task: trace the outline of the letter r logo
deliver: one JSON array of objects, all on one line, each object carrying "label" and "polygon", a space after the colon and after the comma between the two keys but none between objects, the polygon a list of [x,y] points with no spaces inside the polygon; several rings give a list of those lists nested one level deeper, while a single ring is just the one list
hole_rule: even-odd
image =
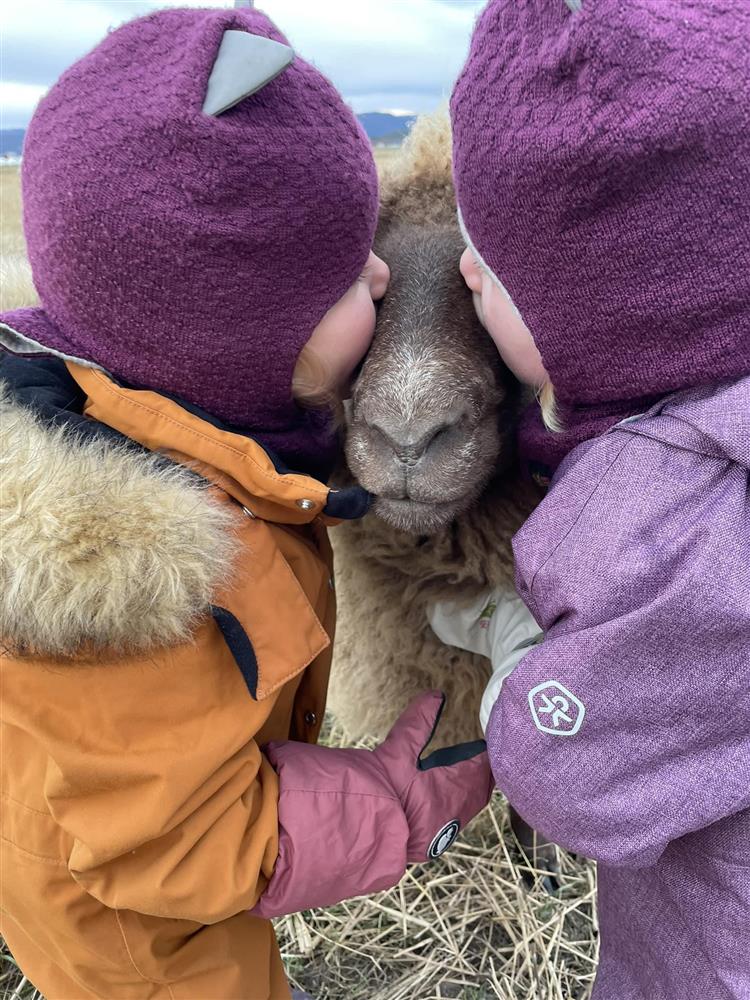
[{"label": "letter r logo", "polygon": [[528,693],[528,700],[534,722],[539,731],[556,736],[573,736],[579,731],[584,720],[585,708],[581,701],[559,682],[552,680],[537,685]]}]

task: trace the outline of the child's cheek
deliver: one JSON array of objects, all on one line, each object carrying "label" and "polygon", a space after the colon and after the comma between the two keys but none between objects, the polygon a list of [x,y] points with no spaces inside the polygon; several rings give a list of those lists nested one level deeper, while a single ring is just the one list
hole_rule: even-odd
[{"label": "child's cheek", "polygon": [[484,316],[484,311],[482,301],[482,294],[473,291],[472,296],[473,302],[476,314],[481,324],[487,329],[487,327]]},{"label": "child's cheek", "polygon": [[348,379],[363,359],[370,347],[374,336],[376,321],[376,313],[374,304],[368,294],[357,302],[357,306],[350,318],[349,324],[339,342],[337,362],[336,367],[342,379]]},{"label": "child's cheek", "polygon": [[374,337],[376,322],[376,309],[374,304],[368,293],[368,295],[362,306],[360,326],[355,341],[355,352],[356,356],[354,360],[353,368],[359,364],[371,346]]},{"label": "child's cheek", "polygon": [[522,383],[539,388],[547,378],[538,350],[531,334],[514,304],[494,285],[483,287],[481,307],[484,324],[495,344],[505,364]]},{"label": "child's cheek", "polygon": [[485,283],[479,301],[478,311],[480,320],[488,331],[499,352],[503,355],[509,339],[509,312],[507,305],[494,285]]}]

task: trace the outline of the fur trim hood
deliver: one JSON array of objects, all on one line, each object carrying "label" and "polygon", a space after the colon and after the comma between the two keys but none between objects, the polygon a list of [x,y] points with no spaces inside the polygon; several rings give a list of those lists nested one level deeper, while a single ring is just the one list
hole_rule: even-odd
[{"label": "fur trim hood", "polygon": [[134,653],[187,640],[200,620],[209,614],[213,594],[227,578],[232,552],[231,512],[208,492],[208,483],[186,468],[172,463],[112,435],[85,435],[45,419],[41,412],[18,401],[6,383],[0,383],[0,624],[4,645],[16,653],[64,658],[105,650],[113,654]]}]

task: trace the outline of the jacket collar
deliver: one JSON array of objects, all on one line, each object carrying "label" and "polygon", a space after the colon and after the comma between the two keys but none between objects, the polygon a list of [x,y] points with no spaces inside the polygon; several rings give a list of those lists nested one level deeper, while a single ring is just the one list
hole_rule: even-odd
[{"label": "jacket collar", "polygon": [[[293,525],[314,520],[330,524],[332,512],[362,504],[363,490],[332,491],[310,477],[277,470],[268,454],[253,440],[217,427],[158,394],[125,389],[100,372],[88,379],[53,357],[31,362],[0,355],[0,476],[3,486],[0,508],[0,575],[7,585],[0,589],[0,628],[4,647],[23,656],[83,659],[143,652],[188,641],[233,580],[238,528],[245,520],[228,495],[258,518]],[[328,642],[311,611],[307,636]],[[300,654],[301,666],[314,655],[308,642]],[[256,621],[255,638],[267,626]],[[206,487],[210,482],[219,486],[226,495]],[[268,685],[268,658],[265,653],[265,681]]]},{"label": "jacket collar", "polygon": [[105,439],[132,447],[134,442],[148,452],[156,452],[188,465],[232,495],[252,515],[280,523],[305,524],[321,515],[325,524],[364,516],[372,501],[371,494],[357,486],[335,491],[313,477],[287,469],[277,457],[248,435],[227,428],[208,414],[153,391],[122,386],[103,371],[51,357],[30,360],[4,355],[1,373],[15,401],[31,407],[46,421],[59,426],[66,426],[87,437]]}]

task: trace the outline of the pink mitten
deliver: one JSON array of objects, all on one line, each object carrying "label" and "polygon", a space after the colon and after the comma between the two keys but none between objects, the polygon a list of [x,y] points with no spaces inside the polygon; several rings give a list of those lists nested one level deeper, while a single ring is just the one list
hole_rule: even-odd
[{"label": "pink mitten", "polygon": [[438,857],[453,842],[459,830],[488,803],[494,784],[483,740],[438,750],[423,759],[421,753],[435,732],[445,699],[441,692],[428,692],[416,698],[400,717],[384,742],[376,750],[334,749],[290,741],[270,744],[265,751],[280,778],[279,816],[280,844],[275,870],[267,888],[251,913],[268,918],[332,903],[393,886],[401,878],[407,862],[419,862]]}]

